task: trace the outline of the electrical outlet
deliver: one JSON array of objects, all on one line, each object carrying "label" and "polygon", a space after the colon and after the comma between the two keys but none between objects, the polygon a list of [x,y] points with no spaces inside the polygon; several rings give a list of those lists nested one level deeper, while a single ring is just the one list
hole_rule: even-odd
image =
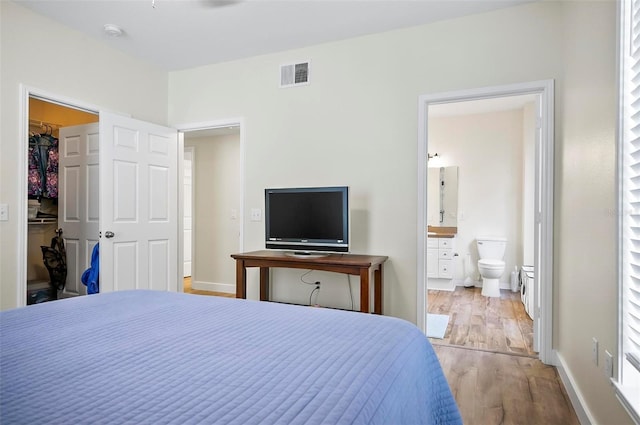
[{"label": "electrical outlet", "polygon": [[258,222],[262,220],[262,210],[259,208],[255,208],[251,209],[251,221],[258,221]]},{"label": "electrical outlet", "polygon": [[611,354],[606,349],[605,352],[605,359],[604,372],[606,377],[611,378],[613,377],[613,358]]},{"label": "electrical outlet", "polygon": [[594,337],[593,336],[592,343],[592,360],[593,362],[597,367],[598,363],[598,340]]},{"label": "electrical outlet", "polygon": [[3,203],[1,204],[0,205],[0,221],[8,221],[9,217],[8,218],[9,212],[8,204],[4,203]]}]

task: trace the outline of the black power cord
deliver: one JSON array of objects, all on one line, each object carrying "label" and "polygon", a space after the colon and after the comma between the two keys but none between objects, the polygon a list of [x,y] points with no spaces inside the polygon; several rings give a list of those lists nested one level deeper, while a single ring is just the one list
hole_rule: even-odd
[{"label": "black power cord", "polygon": [[[320,286],[318,284],[311,292],[309,299],[309,305],[311,306],[316,305],[314,306],[318,306],[317,301],[319,294],[320,290]],[[316,304],[312,303],[313,294],[316,293]]]},{"label": "black power cord", "polygon": [[321,282],[319,281],[309,282],[311,281],[306,281],[304,278],[309,274],[315,270],[308,270],[308,271],[301,275],[300,280],[303,283],[310,285],[316,285],[316,286],[320,285]]},{"label": "black power cord", "polygon": [[[314,271],[315,270],[308,270],[308,271],[302,274],[300,278],[300,281],[305,284],[310,285],[314,285],[315,287],[311,292],[309,298],[309,304],[310,306],[315,305],[317,305],[317,300],[319,295],[321,282],[319,281],[306,281],[305,278],[307,275]],[[312,303],[312,299],[315,292],[316,294],[316,304]]]}]

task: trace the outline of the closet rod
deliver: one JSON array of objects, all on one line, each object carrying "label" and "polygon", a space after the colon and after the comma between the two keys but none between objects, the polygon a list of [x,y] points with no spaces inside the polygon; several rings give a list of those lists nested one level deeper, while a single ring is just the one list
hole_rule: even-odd
[{"label": "closet rod", "polygon": [[62,127],[60,124],[50,123],[38,120],[35,120],[29,119],[29,125],[31,126],[35,126],[43,128],[49,127],[53,129],[57,129]]}]

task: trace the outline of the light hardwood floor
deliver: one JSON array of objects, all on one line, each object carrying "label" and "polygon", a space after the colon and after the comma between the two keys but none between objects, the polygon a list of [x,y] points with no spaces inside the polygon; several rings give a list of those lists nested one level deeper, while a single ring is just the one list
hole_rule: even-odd
[{"label": "light hardwood floor", "polygon": [[578,419],[566,393],[555,367],[545,365],[537,359],[521,356],[489,352],[452,346],[434,345],[434,349],[439,359],[446,377],[460,410],[464,425],[508,425],[515,424],[546,425],[579,425]]},{"label": "light hardwood floor", "polygon": [[501,298],[490,298],[481,296],[481,288],[468,288],[458,287],[453,292],[428,290],[428,313],[449,315],[450,320],[443,339],[430,338],[466,425],[521,424],[577,425],[579,422],[555,367],[542,364],[533,348],[533,322],[526,313],[519,294],[506,290],[501,290]]},{"label": "light hardwood floor", "polygon": [[537,357],[537,353],[533,349],[533,322],[527,314],[521,301],[519,292],[514,293],[508,290],[501,290],[501,298],[481,296],[481,288],[466,288],[459,286],[453,291],[428,290],[428,312],[447,315],[450,317],[448,326],[443,339],[429,338],[433,345],[451,345],[512,354]]}]

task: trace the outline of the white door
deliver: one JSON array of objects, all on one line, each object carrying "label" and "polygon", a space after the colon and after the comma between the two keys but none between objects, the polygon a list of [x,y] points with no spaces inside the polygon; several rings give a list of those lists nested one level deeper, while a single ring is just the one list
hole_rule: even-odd
[{"label": "white door", "polygon": [[183,273],[184,277],[188,277],[192,275],[192,234],[193,212],[193,157],[194,151],[193,147],[188,147],[184,149],[184,158],[183,162],[184,172],[184,217],[183,219],[184,233],[183,239],[184,243],[184,260]]},{"label": "white door", "polygon": [[81,274],[90,266],[92,250],[99,240],[99,146],[98,123],[87,124],[62,128],[59,131],[59,141],[58,186],[59,190],[58,221],[58,227],[63,231],[62,235],[65,243],[67,266],[67,279],[63,293],[64,297],[83,295],[87,293],[86,288],[81,281]]},{"label": "white door", "polygon": [[178,152],[177,130],[109,113],[100,112],[100,234],[100,292],[134,289],[148,289],[172,291],[178,291],[178,192],[177,188]]}]

